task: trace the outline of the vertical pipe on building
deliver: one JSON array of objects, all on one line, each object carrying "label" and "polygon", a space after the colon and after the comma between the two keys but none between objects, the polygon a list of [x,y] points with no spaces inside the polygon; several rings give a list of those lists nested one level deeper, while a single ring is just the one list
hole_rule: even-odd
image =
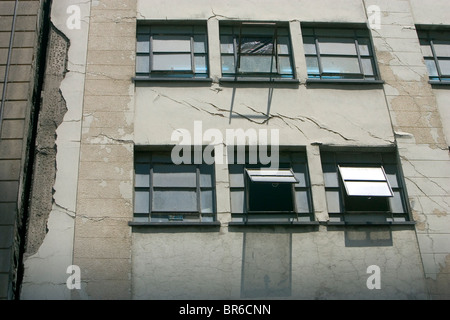
[{"label": "vertical pipe on building", "polygon": [[15,0],[14,10],[12,24],[10,38],[8,53],[6,66],[5,71],[5,75],[4,79],[3,86],[2,98],[0,108],[0,138],[1,140],[1,136],[3,119],[4,108],[6,100],[6,95],[8,82],[9,70],[11,62],[11,60],[14,38],[16,21],[18,4],[19,0]]}]

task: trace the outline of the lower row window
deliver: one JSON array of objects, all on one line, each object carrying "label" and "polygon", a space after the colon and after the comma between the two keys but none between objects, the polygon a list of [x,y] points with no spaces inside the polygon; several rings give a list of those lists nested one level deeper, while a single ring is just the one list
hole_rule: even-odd
[{"label": "lower row window", "polygon": [[[395,153],[372,153],[322,152],[321,155],[328,211],[331,222],[403,222],[409,220],[405,190]],[[135,183],[134,222],[212,222],[216,220],[216,197],[214,165],[202,164],[173,164],[169,153],[149,152],[135,152]],[[276,168],[250,161],[248,153],[242,163],[228,165],[229,173],[232,222],[278,222],[285,223],[314,221],[314,214],[310,180],[306,154],[302,152],[279,153],[279,164]]]}]

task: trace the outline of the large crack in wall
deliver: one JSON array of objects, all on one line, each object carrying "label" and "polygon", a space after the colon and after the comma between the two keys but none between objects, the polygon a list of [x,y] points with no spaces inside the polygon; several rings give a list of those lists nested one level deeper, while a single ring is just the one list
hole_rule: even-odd
[{"label": "large crack in wall", "polygon": [[56,161],[57,149],[56,142],[57,136],[56,131],[62,122],[67,110],[66,103],[60,90],[60,85],[67,71],[67,57],[70,44],[69,40],[52,24],[50,28],[49,41],[49,49],[47,59],[47,67],[45,73],[43,92],[41,97],[42,101],[41,109],[39,115],[36,143],[36,149],[31,198],[29,223],[26,244],[26,256],[35,254],[43,242],[48,231],[47,223],[53,204],[54,185],[57,171]]}]

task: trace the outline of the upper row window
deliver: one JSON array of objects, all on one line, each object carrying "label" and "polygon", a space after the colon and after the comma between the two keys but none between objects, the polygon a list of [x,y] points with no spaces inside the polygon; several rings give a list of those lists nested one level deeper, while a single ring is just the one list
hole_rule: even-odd
[{"label": "upper row window", "polygon": [[136,70],[137,76],[153,77],[204,78],[208,78],[207,50],[206,27],[198,25],[190,26],[150,26],[144,25],[137,28],[137,47]]},{"label": "upper row window", "polygon": [[317,28],[303,28],[302,32],[307,65],[308,75],[309,78],[327,79],[349,79],[372,80],[377,80],[378,76],[369,32],[367,29],[339,29]]},{"label": "upper row window", "polygon": [[[243,22],[238,24],[221,24],[220,29],[220,42],[222,73],[223,78],[261,78],[265,79],[278,78],[295,79],[291,40],[288,26],[278,23],[263,23]],[[209,77],[207,32],[206,25],[198,24],[186,25],[140,24],[137,29],[136,78],[172,78],[205,79]],[[302,26],[302,31],[308,78],[323,80],[351,80],[372,81],[380,79],[370,34],[367,28],[357,27],[339,28]],[[418,34],[422,51],[431,81],[450,81],[450,31],[419,30]]]},{"label": "upper row window", "polygon": [[422,51],[428,70],[430,76],[430,80],[435,81],[450,81],[450,31],[432,31],[420,30],[418,34],[420,41]]},{"label": "upper row window", "polygon": [[220,31],[221,52],[222,62],[222,75],[225,77],[269,77],[294,78],[289,31],[287,27],[281,27],[271,23],[263,24],[243,23],[238,26],[232,26],[222,27]]}]

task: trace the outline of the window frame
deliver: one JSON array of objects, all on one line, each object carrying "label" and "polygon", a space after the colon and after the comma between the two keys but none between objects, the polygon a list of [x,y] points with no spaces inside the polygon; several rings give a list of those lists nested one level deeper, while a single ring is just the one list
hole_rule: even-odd
[{"label": "window frame", "polygon": [[[221,47],[220,53],[221,59],[221,66],[222,80],[234,79],[235,80],[268,80],[291,81],[296,79],[294,62],[292,41],[289,27],[286,23],[266,22],[251,22],[229,23],[224,22],[219,25],[219,40]],[[272,54],[245,53],[241,53],[243,38],[269,38],[269,36],[256,33],[241,31],[246,28],[262,28],[272,29],[273,34],[272,39]],[[276,67],[276,72],[273,71],[273,64],[270,72],[245,72],[239,71],[240,64],[243,56],[264,56],[275,57],[272,60]],[[222,37],[232,37],[233,52],[222,52]],[[280,69],[280,58],[288,58],[291,69],[291,73],[282,73]],[[224,57],[233,57],[234,70],[228,72],[224,72]],[[280,38],[287,38],[288,54],[281,53],[279,49]],[[223,32],[227,28],[231,28],[231,32]],[[280,29],[287,35],[279,34]]]},{"label": "window frame", "polygon": [[[254,164],[248,161],[248,153],[244,163],[234,163],[228,165],[230,177],[230,209],[232,217],[232,223],[255,224],[303,224],[314,223],[314,211],[309,170],[306,152],[297,151],[291,152],[281,152],[280,159],[280,170],[289,169],[295,177],[296,172],[294,168],[297,164],[303,167],[297,173],[304,176],[304,185],[302,185],[300,180],[296,178],[297,183],[289,182],[284,184],[291,184],[290,195],[292,202],[292,211],[261,211],[251,210],[249,205],[251,181],[246,169],[254,170],[263,168],[270,169],[269,167],[259,164]],[[306,195],[306,199],[302,199],[307,203],[308,209],[307,211],[300,208],[297,198],[297,193]],[[242,212],[234,211],[235,202],[241,208],[241,204],[235,199],[240,199],[239,196],[234,196],[233,192],[241,192],[242,200]],[[232,174],[238,176],[242,176],[243,184],[239,186],[234,185],[231,178]],[[242,170],[236,170],[238,166],[242,166]]]},{"label": "window frame", "polygon": [[[358,221],[363,224],[374,223],[388,224],[393,223],[403,223],[407,224],[412,221],[405,184],[399,161],[393,152],[366,152],[348,151],[338,152],[326,150],[321,152],[322,163],[325,185],[325,190],[327,201],[328,212],[331,222],[341,222],[346,223],[353,220]],[[345,186],[339,170],[339,166],[351,167],[378,168],[382,167],[386,177],[389,186],[393,193],[393,197],[377,197],[385,199],[388,211],[364,210],[350,211],[346,206],[346,201],[350,196],[347,195]],[[332,185],[326,177],[327,173],[335,174],[337,179],[337,185]],[[332,193],[338,193],[338,200],[329,200]],[[401,204],[403,212],[397,212],[396,207]],[[366,160],[370,157],[377,158],[377,160]],[[393,176],[394,184],[390,180],[389,175]],[[335,201],[340,201],[337,207]],[[332,210],[339,207],[339,211]],[[352,196],[356,199],[359,196]],[[387,168],[390,170],[388,174]]]},{"label": "window frame", "polygon": [[[134,170],[133,221],[135,223],[161,223],[172,224],[176,223],[185,224],[193,223],[202,224],[213,223],[217,221],[216,189],[215,166],[206,164],[182,164],[178,165],[166,159],[170,159],[170,152],[159,152],[135,151]],[[177,191],[195,190],[195,200],[196,210],[182,210],[178,211],[172,210],[153,210],[154,203],[155,189]],[[157,166],[168,166],[179,167],[188,166],[195,167],[195,187],[187,186],[155,186],[154,181],[154,167]],[[136,207],[137,203],[136,196],[136,192],[146,192],[148,195],[148,212],[137,212]],[[137,186],[137,169],[138,165],[148,166],[148,186]],[[211,212],[202,212],[202,192],[207,191],[212,192],[211,205]],[[210,172],[211,186],[201,186],[202,165],[206,172]],[[189,218],[187,221],[184,217],[197,216],[197,219]]]},{"label": "window frame", "polygon": [[[304,38],[313,38],[314,42],[315,53],[309,53],[305,52],[305,59],[312,58],[317,59],[318,73],[307,72],[308,76],[307,82],[347,82],[352,83],[356,82],[363,83],[384,83],[381,80],[372,37],[370,31],[367,27],[342,25],[319,25],[302,24],[302,35],[304,46],[306,42]],[[324,56],[326,58],[348,58],[357,59],[360,73],[324,72],[323,61]],[[319,38],[334,39],[349,39],[353,40],[356,54],[321,53]],[[369,75],[364,72],[364,65],[362,60],[369,59],[372,64],[373,75]],[[328,35],[322,31],[337,29],[344,31],[348,31],[350,34],[342,34],[338,36],[334,35]],[[368,54],[361,53],[360,44],[360,40],[366,40],[368,47]],[[304,32],[309,29],[311,32]],[[342,42],[333,42],[337,44]],[[306,61],[307,69],[309,67]],[[321,30],[318,35],[318,30]]]},{"label": "window frame", "polygon": [[[431,30],[423,28],[418,28],[417,32],[421,48],[421,52],[423,57],[425,61],[433,61],[438,76],[433,76],[430,72],[427,64],[427,70],[429,75],[429,79],[430,83],[446,84],[450,84],[450,74],[443,74],[440,64],[441,60],[449,61],[450,65],[450,56],[438,56],[435,46],[435,41],[447,41],[450,49],[450,30],[446,29],[435,30]],[[422,49],[423,46],[429,46],[432,56],[426,55],[425,54]],[[447,40],[444,40],[446,34],[448,35]]]},{"label": "window frame", "polygon": [[[176,21],[171,23],[151,22],[146,22],[138,23],[136,33],[136,61],[135,80],[186,80],[209,81],[209,72],[210,74],[209,59],[208,32],[206,22],[197,22],[191,23],[181,22],[177,23]],[[155,56],[167,56],[170,55],[190,55],[190,69],[166,70],[154,69],[154,60]],[[190,51],[154,51],[154,37],[189,37],[190,45]],[[148,58],[148,72],[139,72],[138,67],[138,61],[139,57]],[[148,37],[148,42],[142,41],[148,44],[148,52],[141,52],[138,47],[139,37]],[[205,72],[196,72],[196,57],[204,57]],[[204,43],[204,52],[196,52],[195,37],[202,36],[204,41],[197,43]],[[160,28],[171,28],[171,27],[184,30],[170,32],[154,30]]]}]

